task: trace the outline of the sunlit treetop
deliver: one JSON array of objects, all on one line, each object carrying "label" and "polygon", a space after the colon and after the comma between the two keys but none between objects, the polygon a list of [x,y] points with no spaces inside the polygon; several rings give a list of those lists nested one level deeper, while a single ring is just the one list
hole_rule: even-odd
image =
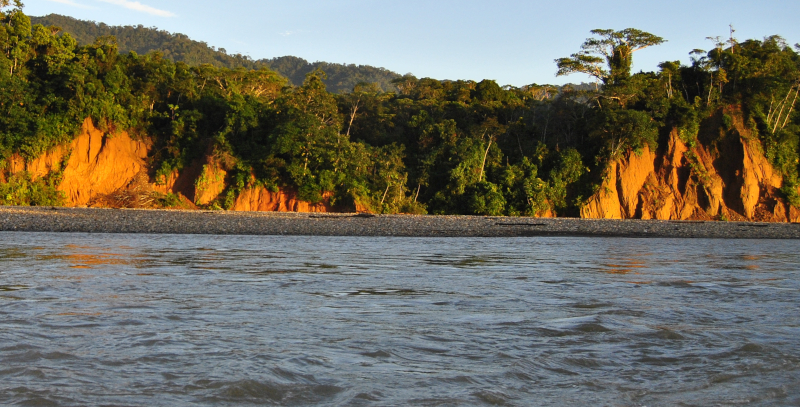
[{"label": "sunlit treetop", "polygon": [[566,58],[560,58],[555,60],[558,66],[557,77],[574,73],[586,73],[607,85],[620,83],[630,77],[630,70],[632,63],[632,53],[654,45],[658,45],[666,41],[661,37],[633,28],[628,28],[620,31],[608,29],[595,29],[590,32],[596,36],[586,40],[582,45],[580,51]]}]

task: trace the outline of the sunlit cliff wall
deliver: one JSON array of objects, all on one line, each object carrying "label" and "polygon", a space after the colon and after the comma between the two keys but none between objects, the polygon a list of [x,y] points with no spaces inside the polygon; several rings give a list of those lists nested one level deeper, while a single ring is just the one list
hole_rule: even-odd
[{"label": "sunlit cliff wall", "polygon": [[590,218],[627,219],[632,218],[674,220],[742,220],[775,222],[800,221],[800,211],[786,202],[781,196],[782,178],[764,156],[760,143],[743,124],[740,111],[729,110],[734,122],[732,128],[719,134],[707,134],[718,130],[714,125],[702,129],[693,148],[680,139],[678,129],[671,130],[666,144],[654,153],[647,146],[640,152],[629,151],[609,166],[599,189],[581,209],[581,217]]},{"label": "sunlit cliff wall", "polygon": [[[608,166],[600,187],[581,209],[581,218],[688,220],[742,220],[780,222],[800,222],[800,210],[788,204],[781,195],[782,177],[775,171],[762,152],[760,143],[743,124],[740,111],[728,111],[734,119],[732,128],[710,135],[708,128],[701,131],[692,147],[682,140],[677,129],[673,129],[656,152],[646,147],[639,151],[628,151]],[[181,197],[185,208],[204,207],[220,200],[226,192],[228,175],[224,165],[211,154],[207,154],[180,171],[175,171],[156,183],[147,159],[153,144],[149,140],[134,140],[125,132],[107,134],[96,128],[90,119],[86,119],[78,136],[70,144],[57,147],[35,159],[26,161],[19,155],[12,156],[0,172],[0,183],[19,171],[27,171],[33,179],[60,172],[59,190],[63,192],[67,206],[125,206],[119,199],[109,198],[128,192],[171,194]],[[245,187],[233,198],[230,209],[238,211],[323,212],[352,211],[347,208],[336,208],[330,205],[331,193],[324,194],[323,202],[313,203],[298,199],[297,193],[290,190],[272,190],[259,186]],[[366,210],[358,205],[357,210]]]},{"label": "sunlit cliff wall", "polygon": [[[208,205],[220,196],[226,187],[226,170],[210,155],[194,162],[182,171],[176,171],[157,183],[149,177],[148,156],[152,146],[149,140],[133,140],[126,131],[108,134],[96,128],[88,117],[83,123],[80,134],[68,145],[59,146],[32,160],[26,160],[20,155],[12,156],[0,173],[0,183],[12,175],[26,170],[35,179],[61,171],[58,189],[64,193],[66,206],[114,206],[118,200],[110,199],[113,195],[135,189],[139,192],[164,194],[171,193],[183,197],[187,207]],[[328,212],[334,210],[327,204],[330,194],[325,195],[323,202],[313,203],[299,200],[293,191],[270,191],[262,187],[246,188],[237,196],[232,211]]]}]

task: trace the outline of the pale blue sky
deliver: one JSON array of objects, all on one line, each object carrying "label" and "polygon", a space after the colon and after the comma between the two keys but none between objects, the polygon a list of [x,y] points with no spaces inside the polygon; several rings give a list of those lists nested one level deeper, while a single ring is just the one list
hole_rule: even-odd
[{"label": "pale blue sky", "polygon": [[581,0],[544,1],[408,0],[401,1],[363,0],[244,0],[240,1],[170,0],[27,0],[25,10],[28,15],[62,14],[112,25],[142,25],[185,34],[194,39],[257,59],[293,55],[309,60],[372,65],[399,72],[440,79],[493,79],[504,85],[579,82],[588,79],[579,75],[556,78],[554,59],[574,53],[595,28],[621,29],[631,27],[651,32],[668,40],[666,44],[637,52],[634,57],[634,70],[655,70],[658,63],[665,60],[688,60],[688,52],[695,48],[709,49],[713,44],[704,38],[711,36],[728,36],[728,25],[733,24],[738,39],[760,38],[775,34],[783,36],[791,45],[800,42],[800,0],[701,0],[687,1],[611,0],[602,2]]}]

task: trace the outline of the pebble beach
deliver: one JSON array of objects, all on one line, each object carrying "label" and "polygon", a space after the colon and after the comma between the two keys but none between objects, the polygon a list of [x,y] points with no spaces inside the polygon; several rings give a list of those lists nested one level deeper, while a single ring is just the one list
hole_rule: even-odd
[{"label": "pebble beach", "polygon": [[264,212],[118,209],[47,207],[0,207],[0,231],[51,232],[183,234],[246,235],[383,236],[428,237],[514,237],[537,236],[590,236],[623,237],[775,239],[800,239],[800,223],[771,223],[703,221],[621,220],[563,218],[540,218],[473,216],[396,215]]}]

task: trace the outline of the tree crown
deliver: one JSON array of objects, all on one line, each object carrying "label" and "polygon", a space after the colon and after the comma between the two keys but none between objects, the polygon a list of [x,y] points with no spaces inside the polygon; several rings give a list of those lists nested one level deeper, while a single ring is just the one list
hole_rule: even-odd
[{"label": "tree crown", "polygon": [[[606,84],[615,84],[623,81],[630,77],[630,70],[632,63],[632,53],[654,45],[658,45],[666,41],[661,37],[633,28],[628,28],[620,31],[608,29],[595,29],[590,32],[596,36],[586,40],[582,45],[580,51],[566,58],[560,58],[555,60],[559,68],[556,75],[560,76],[578,72],[587,74]],[[605,59],[606,66],[602,66]]]}]

